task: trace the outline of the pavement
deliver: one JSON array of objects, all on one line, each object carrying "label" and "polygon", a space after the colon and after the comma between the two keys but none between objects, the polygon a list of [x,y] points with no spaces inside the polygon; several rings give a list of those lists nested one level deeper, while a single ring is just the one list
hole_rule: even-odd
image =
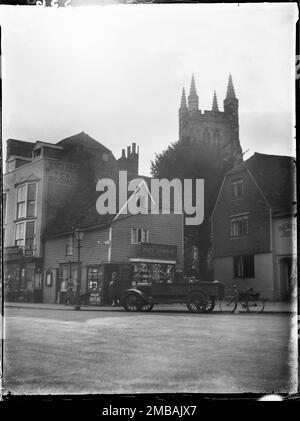
[{"label": "pavement", "polygon": [[[60,304],[38,303],[9,302],[8,302],[3,305],[6,307],[21,308],[51,310],[57,310],[74,311],[74,306],[67,306]],[[265,306],[264,313],[268,314],[271,313],[280,314],[285,313],[289,314],[293,313],[297,313],[297,307],[296,302],[283,302],[267,301]],[[188,311],[185,304],[156,304],[151,312],[186,312]],[[122,306],[117,306],[115,307],[109,306],[81,305],[81,311],[113,311],[120,312],[125,311]],[[220,308],[217,302],[213,313],[221,313]],[[242,309],[239,304],[238,311],[241,313],[246,313],[246,311]],[[223,312],[225,312],[223,308]]]}]

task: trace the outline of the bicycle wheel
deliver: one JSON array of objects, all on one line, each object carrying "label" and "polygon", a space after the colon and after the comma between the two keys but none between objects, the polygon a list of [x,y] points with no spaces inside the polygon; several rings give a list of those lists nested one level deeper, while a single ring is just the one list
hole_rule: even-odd
[{"label": "bicycle wheel", "polygon": [[233,296],[225,296],[221,302],[220,303],[220,307],[221,311],[229,311],[233,313],[236,309],[237,307],[237,303]]}]

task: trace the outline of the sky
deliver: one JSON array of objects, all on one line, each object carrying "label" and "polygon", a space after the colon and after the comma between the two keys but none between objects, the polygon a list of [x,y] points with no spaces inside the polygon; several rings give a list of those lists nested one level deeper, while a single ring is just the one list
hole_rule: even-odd
[{"label": "sky", "polygon": [[222,111],[229,72],[232,74],[236,95],[239,99],[240,141],[246,159],[256,152],[283,155],[295,155],[294,133],[295,119],[295,26],[298,16],[296,4],[282,3],[222,4],[116,5],[59,8],[0,6],[0,22],[2,29],[2,54],[3,102],[2,133],[4,143],[9,138],[34,142],[38,140],[53,143],[83,131],[109,148],[118,159],[121,155],[121,149],[135,141],[140,149],[140,174],[150,175],[150,162],[171,143],[178,140],[178,111],[182,88],[189,90],[192,72],[195,76],[200,109],[211,109],[213,90],[217,92],[219,107]]}]

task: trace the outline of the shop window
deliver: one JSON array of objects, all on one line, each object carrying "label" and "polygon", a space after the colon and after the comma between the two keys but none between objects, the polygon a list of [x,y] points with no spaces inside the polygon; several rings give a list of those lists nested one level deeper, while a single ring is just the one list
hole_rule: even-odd
[{"label": "shop window", "polygon": [[29,217],[34,217],[35,215],[36,193],[36,183],[33,183],[29,184],[23,185],[17,188],[17,219],[19,219]]},{"label": "shop window", "polygon": [[255,274],[255,272],[254,255],[246,255],[242,256],[234,256],[233,262],[234,270],[234,277],[237,278],[254,278]]},{"label": "shop window", "polygon": [[132,286],[136,286],[140,284],[147,284],[149,285],[159,283],[174,283],[174,265],[155,263],[145,263],[141,262],[133,264],[133,281]]},{"label": "shop window", "polygon": [[238,216],[232,217],[230,220],[230,236],[233,237],[237,237],[244,236],[248,235],[248,215],[240,215]]},{"label": "shop window", "polygon": [[68,237],[66,244],[66,255],[70,255],[74,254],[75,246],[75,240],[73,235],[72,235]]},{"label": "shop window", "polygon": [[242,197],[244,192],[244,184],[242,179],[238,179],[240,180],[234,180],[232,183],[232,195],[234,199],[236,199]]},{"label": "shop window", "polygon": [[131,231],[131,243],[134,244],[138,244],[144,242],[144,243],[149,242],[149,231],[148,229],[140,228],[132,228]]},{"label": "shop window", "polygon": [[103,266],[98,266],[94,267],[89,267],[88,270],[88,274],[87,278],[88,278],[89,299],[89,303],[92,304],[98,304],[98,305],[102,304],[103,300],[103,288],[104,270]]}]

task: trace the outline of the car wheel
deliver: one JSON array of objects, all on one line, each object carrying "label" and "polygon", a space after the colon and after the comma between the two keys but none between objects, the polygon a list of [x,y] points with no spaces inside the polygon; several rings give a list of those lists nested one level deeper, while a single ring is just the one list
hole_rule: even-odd
[{"label": "car wheel", "polygon": [[204,313],[208,304],[208,298],[206,294],[200,291],[197,291],[190,293],[188,297],[187,298],[187,302],[186,302],[188,310],[191,312],[200,313]]},{"label": "car wheel", "polygon": [[213,311],[215,307],[215,302],[214,298],[210,296],[209,298],[208,296],[208,300],[207,305],[205,311],[207,313],[209,313]]},{"label": "car wheel", "polygon": [[154,304],[149,303],[145,303],[142,307],[142,311],[145,312],[150,312],[152,309],[154,305]]},{"label": "car wheel", "polygon": [[126,311],[141,311],[143,307],[144,303],[143,299],[139,295],[135,293],[131,293],[131,294],[126,295],[123,301],[123,305]]}]

